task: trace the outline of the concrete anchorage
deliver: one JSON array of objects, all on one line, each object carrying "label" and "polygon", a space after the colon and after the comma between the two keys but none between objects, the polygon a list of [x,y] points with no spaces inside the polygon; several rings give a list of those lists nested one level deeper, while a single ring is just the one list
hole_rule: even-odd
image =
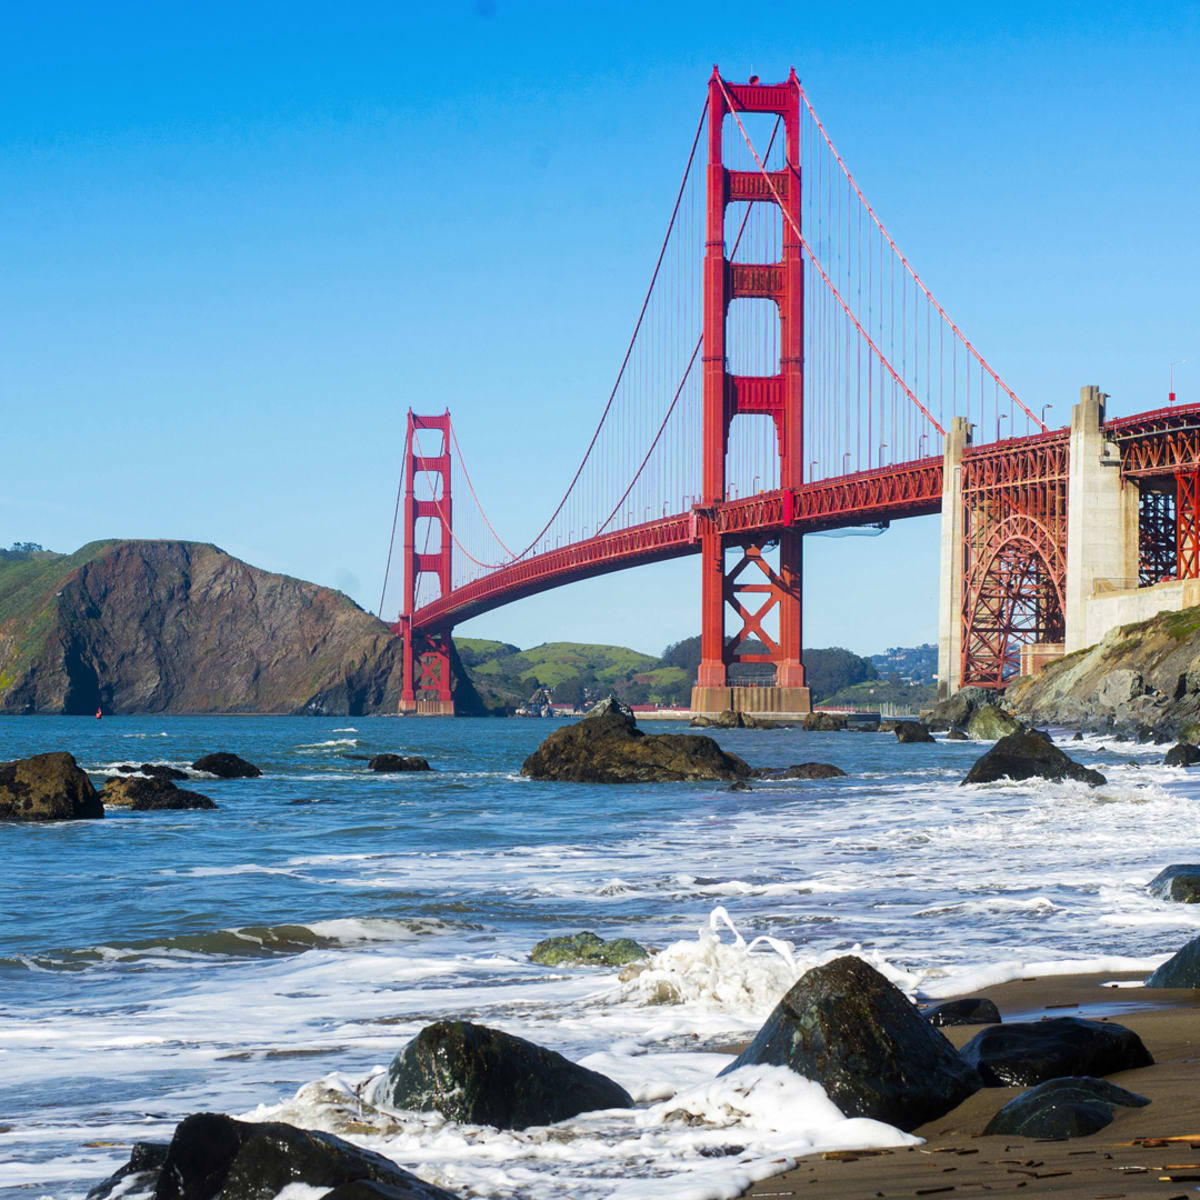
[{"label": "concrete anchorage", "polygon": [[962,458],[965,447],[970,444],[972,427],[966,417],[954,417],[945,441],[941,519],[941,542],[938,656],[938,697],[943,700],[958,690],[961,684],[962,656],[962,602],[965,556],[963,536]]}]

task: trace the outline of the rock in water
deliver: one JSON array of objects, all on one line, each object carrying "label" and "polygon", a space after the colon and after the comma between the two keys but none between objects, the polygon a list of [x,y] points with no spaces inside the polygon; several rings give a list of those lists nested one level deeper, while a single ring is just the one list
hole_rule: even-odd
[{"label": "rock in water", "polygon": [[1164,758],[1164,765],[1182,767],[1189,767],[1200,761],[1200,748],[1187,742],[1179,742],[1168,750]]},{"label": "rock in water", "polygon": [[0,764],[0,820],[45,821],[102,818],[104,814],[102,803],[88,776],[77,764],[72,755],[66,752],[51,752]]},{"label": "rock in water", "polygon": [[967,725],[966,731],[971,738],[982,740],[997,740],[1022,728],[1021,724],[1013,717],[999,708],[992,705],[981,705],[973,711]]},{"label": "rock in water", "polygon": [[898,742],[905,743],[921,743],[934,741],[927,727],[921,721],[901,720],[895,723],[894,732]]},{"label": "rock in water", "polygon": [[367,764],[370,770],[381,773],[395,773],[417,771],[431,771],[431,766],[422,756],[406,756],[390,753],[385,753],[372,757]]},{"label": "rock in water", "polygon": [[1163,869],[1147,886],[1151,895],[1167,900],[1184,903],[1200,903],[1200,865],[1192,864],[1174,864]]},{"label": "rock in water", "polygon": [[580,722],[554,730],[524,762],[521,774],[541,780],[605,783],[660,782],[699,780],[729,781],[750,777],[752,770],[743,760],[722,750],[714,740],[702,735],[664,734],[644,736],[629,710],[614,701],[605,700]]},{"label": "rock in water", "polygon": [[1054,745],[1048,736],[1040,731],[1021,729],[1002,738],[973,765],[962,783],[988,783],[1004,778],[1019,780],[1038,777],[1054,781],[1067,779],[1080,781],[1094,787],[1108,782],[1100,772],[1083,767]]},{"label": "rock in water", "polygon": [[115,1191],[119,1197],[135,1192],[152,1193],[168,1152],[168,1146],[164,1143],[137,1142],[133,1145],[129,1162],[107,1179],[94,1187],[87,1193],[86,1200],[107,1200]]},{"label": "rock in water", "polygon": [[397,1055],[375,1093],[374,1101],[399,1109],[439,1112],[449,1120],[489,1125],[502,1129],[519,1129],[558,1122],[591,1110],[633,1107],[633,1100],[622,1087],[604,1075],[575,1064],[558,1053],[506,1033],[469,1022],[443,1021],[426,1027]]},{"label": "rock in water", "polygon": [[629,937],[605,940],[592,932],[585,931],[575,935],[550,937],[536,944],[530,954],[530,960],[540,965],[555,966],[566,964],[588,964],[614,966],[624,966],[631,962],[647,959],[650,951]]},{"label": "rock in water", "polygon": [[218,752],[201,757],[191,764],[193,770],[200,771],[223,779],[260,777],[262,773],[259,768],[235,754],[227,752]]},{"label": "rock in water", "polygon": [[1149,1099],[1100,1079],[1088,1076],[1074,1076],[1048,1080],[1017,1097],[1004,1106],[985,1127],[984,1134],[1053,1140],[1062,1140],[1094,1133],[1111,1123],[1115,1106],[1144,1107],[1150,1103]]},{"label": "rock in water", "polygon": [[812,712],[804,716],[803,727],[804,731],[844,731],[847,727],[847,721],[845,717],[839,714],[820,712]]},{"label": "rock in water", "polygon": [[950,741],[964,741],[968,740],[968,735],[960,729],[949,729],[946,733],[945,740]]},{"label": "rock in water", "polygon": [[382,1194],[392,1200],[456,1200],[453,1194],[421,1180],[377,1153],[357,1147],[329,1133],[303,1129],[281,1122],[244,1122],[222,1114],[202,1113],[189,1116],[177,1126],[160,1171],[153,1196],[158,1200],[268,1200],[292,1183],[326,1189],[369,1180],[387,1189]]},{"label": "rock in water", "polygon": [[1145,983],[1145,987],[1160,988],[1200,988],[1200,936],[1189,941],[1184,946],[1152,973]]},{"label": "rock in water", "polygon": [[746,723],[742,715],[732,710],[726,710],[714,715],[703,714],[693,717],[689,723],[694,727],[703,727],[726,728],[732,729],[745,727]]},{"label": "rock in water", "polygon": [[105,806],[129,808],[133,811],[177,810],[190,809],[216,809],[217,805],[208,797],[200,793],[179,788],[168,779],[155,776],[149,778],[135,776],[128,778],[111,778],[100,793],[100,799]]},{"label": "rock in water", "polygon": [[986,998],[967,998],[948,1001],[926,1010],[924,1014],[927,1020],[935,1027],[942,1027],[985,1024],[989,1025],[1001,1023],[1001,1016],[994,1002]]},{"label": "rock in water", "polygon": [[754,770],[754,774],[757,778],[773,780],[804,779],[822,779],[844,777],[846,773],[832,764],[813,762],[809,762],[776,769],[764,768]]},{"label": "rock in water", "polygon": [[750,1064],[782,1065],[821,1084],[837,1107],[848,1117],[869,1117],[909,1130],[948,1112],[981,1087],[976,1071],[958,1056],[946,1038],[930,1025],[904,995],[868,964],[854,956],[844,956],[804,974],[778,1004],[747,1049],[722,1074]]},{"label": "rock in water", "polygon": [[1107,1075],[1118,1071],[1153,1065],[1153,1060],[1136,1033],[1118,1024],[1071,1017],[1060,1017],[1034,1022],[1019,1022],[992,1027],[976,1035],[961,1050],[962,1059],[976,1068],[986,1086],[1016,1086],[1036,1084],[1050,1079],[1072,1075]]}]

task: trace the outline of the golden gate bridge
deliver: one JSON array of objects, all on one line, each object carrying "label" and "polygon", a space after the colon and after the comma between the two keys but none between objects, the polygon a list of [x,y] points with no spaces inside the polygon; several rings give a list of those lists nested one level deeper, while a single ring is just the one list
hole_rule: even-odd
[{"label": "golden gate bridge", "polygon": [[[799,713],[810,708],[803,666],[801,588],[804,534],[942,512],[942,589],[939,675],[946,689],[968,683],[998,688],[1018,668],[1077,645],[1087,626],[1085,606],[1101,584],[1117,592],[1200,575],[1200,406],[1175,406],[1108,423],[1099,389],[1086,389],[1069,428],[1053,430],[1003,380],[934,297],[873,210],[820,120],[794,69],[783,83],[729,82],[714,68],[657,258],[611,389],[570,483],[532,540],[512,545],[491,523],[461,452],[450,414],[408,414],[403,468],[384,589],[398,549],[404,585],[396,632],[404,638],[403,712],[453,712],[449,638],[454,625],[525,596],[627,567],[695,554],[700,559],[701,661],[691,707]],[[770,663],[774,682],[747,695],[734,679],[739,663]],[[1108,550],[1089,551],[1097,521]]]}]

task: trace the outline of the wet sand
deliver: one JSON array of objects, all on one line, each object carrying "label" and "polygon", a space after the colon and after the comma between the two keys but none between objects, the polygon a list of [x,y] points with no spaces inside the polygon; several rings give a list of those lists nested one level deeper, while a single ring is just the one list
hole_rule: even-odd
[{"label": "wet sand", "polygon": [[[952,1199],[980,1195],[1025,1197],[1050,1196],[1088,1200],[1118,1200],[1135,1197],[1196,1200],[1200,1189],[1200,991],[1102,987],[1107,982],[1142,978],[1108,974],[1014,981],[977,992],[994,1000],[1006,1022],[1069,1015],[1115,1021],[1138,1032],[1156,1065],[1107,1076],[1111,1081],[1152,1100],[1148,1108],[1117,1108],[1113,1123],[1092,1136],[1056,1142],[981,1135],[985,1125],[1000,1108],[1025,1088],[983,1088],[953,1111],[914,1130],[925,1145],[881,1151],[833,1153],[801,1159],[795,1168],[753,1186],[743,1196],[788,1200],[792,1197],[836,1197],[840,1200],[923,1197]],[[967,1026],[942,1030],[959,1047],[984,1026]]]}]

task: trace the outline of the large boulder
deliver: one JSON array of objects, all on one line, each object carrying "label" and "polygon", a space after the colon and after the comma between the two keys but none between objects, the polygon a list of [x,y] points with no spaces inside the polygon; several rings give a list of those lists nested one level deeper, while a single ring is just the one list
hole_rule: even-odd
[{"label": "large boulder", "polygon": [[604,783],[661,782],[696,780],[730,781],[750,777],[752,770],[740,757],[724,752],[713,739],[700,735],[670,734],[646,735],[638,728],[631,712],[614,701],[602,701],[588,716],[576,723],[558,728],[548,736],[522,766],[522,774],[540,780]]},{"label": "large boulder", "polygon": [[111,1176],[87,1192],[86,1200],[106,1200],[114,1194],[122,1196],[134,1193],[153,1193],[159,1174],[167,1156],[168,1145],[164,1143],[137,1142],[133,1145],[129,1161]]},{"label": "large boulder", "polygon": [[1017,1022],[992,1027],[982,1031],[969,1041],[960,1052],[964,1061],[975,1067],[986,1086],[1020,1086],[1037,1084],[1049,1079],[1072,1075],[1107,1075],[1118,1071],[1153,1065],[1153,1060],[1136,1033],[1119,1024],[1072,1017],[1060,1017],[1034,1022]]},{"label": "large boulder", "polygon": [[825,779],[845,776],[845,772],[832,764],[815,762],[808,762],[781,768],[759,768],[754,771],[755,778],[777,780],[804,779]]},{"label": "large boulder", "polygon": [[109,769],[115,774],[130,774],[139,773],[146,776],[166,779],[174,781],[182,781],[190,778],[187,772],[163,763],[143,763],[138,766],[130,764],[121,764]]},{"label": "large boulder", "polygon": [[919,718],[932,731],[964,730],[972,715],[981,707],[992,707],[999,704],[1002,694],[994,690],[969,686],[961,689],[948,698],[920,711]]},{"label": "large boulder", "polygon": [[224,779],[241,778],[252,778],[261,776],[261,769],[235,754],[228,752],[217,752],[203,756],[192,763],[192,769]]},{"label": "large boulder", "polygon": [[810,732],[843,731],[847,728],[847,719],[844,715],[817,711],[806,714],[803,721],[803,729]]},{"label": "large boulder", "polygon": [[126,1185],[115,1193],[123,1196],[135,1183],[154,1179],[153,1196],[160,1200],[268,1200],[293,1183],[326,1190],[361,1182],[375,1183],[381,1200],[457,1200],[452,1193],[423,1181],[377,1153],[355,1146],[332,1134],[299,1128],[280,1122],[244,1122],[222,1114],[202,1113],[186,1117],[177,1127],[164,1157],[157,1148],[136,1146],[128,1166],[89,1194],[97,1200],[114,1192],[101,1190],[115,1181]]},{"label": "large boulder", "polygon": [[1163,869],[1148,885],[1149,894],[1162,899],[1184,903],[1200,903],[1200,865],[1192,864],[1173,864]]},{"label": "large boulder", "polygon": [[395,1058],[373,1094],[373,1102],[404,1110],[437,1111],[449,1120],[512,1129],[551,1124],[594,1110],[633,1107],[633,1100],[621,1086],[602,1074],[580,1066],[553,1051],[495,1029],[463,1021],[444,1021],[425,1027]]},{"label": "large boulder", "polygon": [[967,734],[973,739],[995,741],[1022,728],[1021,723],[1000,708],[992,705],[981,705],[972,712],[966,727]]},{"label": "large boulder", "polygon": [[943,1027],[973,1025],[988,1025],[1001,1023],[1001,1016],[994,1002],[988,998],[975,997],[947,1001],[925,1010],[924,1014],[927,1020],[935,1027]]},{"label": "large boulder", "polygon": [[962,783],[986,783],[1005,778],[1019,781],[1030,778],[1042,778],[1054,781],[1077,780],[1094,787],[1108,782],[1101,773],[1078,764],[1055,745],[1044,732],[1023,728],[1002,738],[974,763]]},{"label": "large boulder", "polygon": [[650,953],[644,946],[630,938],[603,939],[589,930],[578,934],[556,936],[545,939],[536,944],[530,954],[530,960],[535,963],[548,966],[571,965],[590,965],[621,966],[648,958]]},{"label": "large boulder", "polygon": [[981,1087],[976,1071],[958,1056],[947,1039],[933,1027],[896,987],[857,956],[843,956],[802,976],[777,1005],[747,1049],[722,1074],[750,1064],[782,1065],[822,1085],[836,1106],[848,1117],[869,1117],[909,1130],[948,1112]]},{"label": "large boulder", "polygon": [[934,740],[925,724],[919,721],[907,720],[899,720],[895,722],[894,732],[898,742],[905,743],[920,743],[933,742]]},{"label": "large boulder", "polygon": [[1188,942],[1170,958],[1156,969],[1145,982],[1147,988],[1200,988],[1200,935]]},{"label": "large boulder", "polygon": [[191,809],[214,809],[218,806],[207,796],[197,792],[178,788],[171,780],[157,776],[146,777],[136,776],[109,779],[100,793],[100,798],[105,807],[123,807],[135,811],[179,810]]},{"label": "large boulder", "polygon": [[0,763],[0,820],[47,821],[103,818],[103,806],[89,777],[77,764],[73,756],[66,752],[50,752],[8,762]]},{"label": "large boulder", "polygon": [[1164,766],[1189,767],[1200,761],[1200,747],[1184,741],[1180,741],[1169,749],[1164,756]]},{"label": "large boulder", "polygon": [[418,756],[404,756],[392,753],[383,753],[370,758],[368,765],[370,770],[381,773],[393,773],[419,771],[428,771],[432,769],[425,758]]},{"label": "large boulder", "polygon": [[1089,1076],[1073,1076],[1049,1080],[1023,1093],[1001,1108],[984,1129],[984,1134],[1051,1140],[1064,1140],[1094,1133],[1112,1123],[1115,1106],[1144,1107],[1150,1103],[1149,1099],[1100,1079]]}]

